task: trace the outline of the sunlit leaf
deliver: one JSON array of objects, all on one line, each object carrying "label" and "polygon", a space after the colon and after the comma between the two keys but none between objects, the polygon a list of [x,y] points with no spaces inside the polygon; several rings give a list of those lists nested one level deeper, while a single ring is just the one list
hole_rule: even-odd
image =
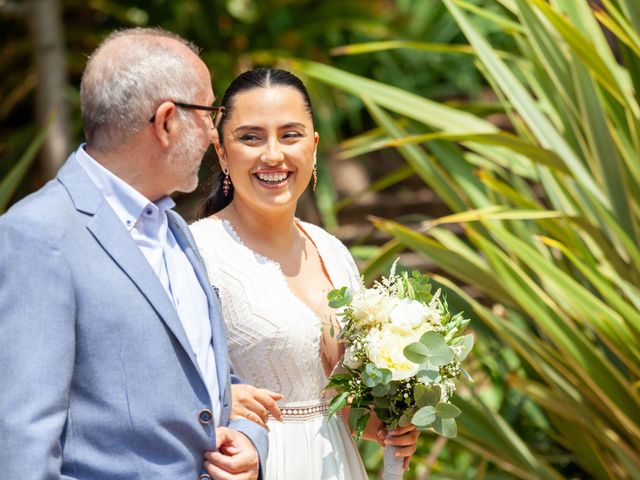
[{"label": "sunlit leaf", "polygon": [[416,412],[411,420],[412,423],[418,427],[423,428],[431,425],[436,419],[436,411],[434,406],[427,406],[423,407]]},{"label": "sunlit leaf", "polygon": [[450,419],[455,418],[462,413],[460,409],[454,405],[449,403],[438,403],[435,408],[435,412],[437,417],[443,419]]}]

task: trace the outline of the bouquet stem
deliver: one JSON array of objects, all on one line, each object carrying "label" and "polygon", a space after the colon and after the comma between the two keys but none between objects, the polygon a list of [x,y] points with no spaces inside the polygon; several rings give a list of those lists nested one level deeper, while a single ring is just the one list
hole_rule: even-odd
[{"label": "bouquet stem", "polygon": [[404,457],[395,457],[396,447],[392,446],[385,446],[384,449],[382,480],[402,480],[404,471],[403,467]]}]

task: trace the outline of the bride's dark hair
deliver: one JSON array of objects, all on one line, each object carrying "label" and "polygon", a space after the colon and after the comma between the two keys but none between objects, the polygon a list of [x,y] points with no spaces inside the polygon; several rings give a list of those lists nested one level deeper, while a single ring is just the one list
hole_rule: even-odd
[{"label": "bride's dark hair", "polygon": [[[234,79],[226,90],[222,99],[221,104],[225,109],[218,128],[220,143],[223,143],[223,131],[226,121],[231,115],[233,110],[234,98],[240,93],[256,88],[264,88],[282,86],[293,87],[301,94],[306,108],[313,119],[313,113],[310,98],[306,88],[300,79],[288,71],[274,68],[257,68],[243,73]],[[233,200],[234,187],[231,185],[227,196],[224,195],[222,187],[225,174],[218,165],[206,187],[210,194],[208,198],[204,201],[201,210],[201,216],[208,216],[217,212],[225,207]]]}]

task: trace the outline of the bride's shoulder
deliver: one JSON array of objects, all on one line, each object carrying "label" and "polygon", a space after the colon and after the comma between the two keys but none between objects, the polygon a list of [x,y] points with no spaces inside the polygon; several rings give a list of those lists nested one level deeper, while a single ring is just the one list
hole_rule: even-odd
[{"label": "bride's shoulder", "polygon": [[210,216],[195,220],[195,221],[188,226],[193,235],[201,234],[217,230],[221,221],[220,219],[214,216]]},{"label": "bride's shoulder", "polygon": [[336,248],[346,248],[342,242],[335,236],[323,228],[317,225],[310,223],[304,221],[298,220],[298,222],[303,229],[304,229],[314,242],[321,242],[330,245],[334,246]]},{"label": "bride's shoulder", "polygon": [[200,250],[208,248],[211,248],[220,243],[223,231],[222,228],[222,220],[214,216],[199,219],[190,224],[189,228],[197,246]]},{"label": "bride's shoulder", "polygon": [[345,259],[352,263],[353,261],[351,254],[345,244],[339,239],[331,233],[319,226],[309,223],[300,221],[300,225],[308,234],[320,250],[330,254],[330,255],[344,260]]}]

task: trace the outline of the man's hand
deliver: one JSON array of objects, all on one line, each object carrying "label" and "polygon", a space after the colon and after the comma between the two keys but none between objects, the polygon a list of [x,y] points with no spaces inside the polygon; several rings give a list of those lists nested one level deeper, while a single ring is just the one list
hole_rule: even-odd
[{"label": "man's hand", "polygon": [[218,427],[216,430],[216,443],[217,451],[206,452],[205,455],[204,467],[209,475],[216,480],[257,480],[259,473],[259,459],[258,454],[252,442],[243,433],[224,427]]},{"label": "man's hand", "polygon": [[235,384],[231,386],[232,390],[232,408],[230,418],[245,418],[256,423],[269,430],[267,424],[270,412],[276,420],[282,421],[282,415],[279,408],[275,402],[284,398],[281,394],[265,389],[257,388],[251,385],[245,384]]}]

